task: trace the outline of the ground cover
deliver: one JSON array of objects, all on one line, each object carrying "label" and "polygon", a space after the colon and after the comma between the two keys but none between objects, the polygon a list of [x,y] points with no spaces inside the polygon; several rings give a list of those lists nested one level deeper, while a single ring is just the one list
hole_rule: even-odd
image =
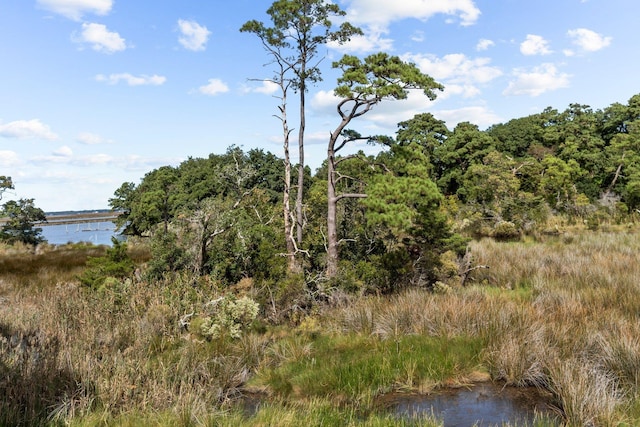
[{"label": "ground cover", "polygon": [[[0,425],[310,425],[439,425],[437,420],[402,418],[378,410],[381,397],[390,392],[430,393],[444,387],[454,387],[486,379],[517,387],[534,386],[549,391],[568,425],[636,425],[640,420],[638,389],[640,377],[640,285],[639,240],[633,231],[581,232],[538,240],[502,242],[486,239],[469,244],[476,264],[490,267],[475,270],[464,288],[453,285],[437,290],[409,289],[392,296],[358,296],[346,294],[312,310],[292,324],[272,325],[258,320],[239,338],[208,339],[193,327],[210,302],[230,292],[205,279],[196,282],[179,275],[151,282],[139,277],[109,283],[97,290],[82,286],[78,280],[88,256],[103,255],[104,249],[83,245],[52,247],[38,254],[7,247],[0,250],[0,394],[7,396],[0,409]],[[143,250],[133,256],[139,264],[146,260]],[[251,296],[251,287],[234,291]]]}]

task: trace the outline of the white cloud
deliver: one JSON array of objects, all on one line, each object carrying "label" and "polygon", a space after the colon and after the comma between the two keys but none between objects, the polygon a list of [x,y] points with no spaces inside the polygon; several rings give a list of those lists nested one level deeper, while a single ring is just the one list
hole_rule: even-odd
[{"label": "white cloud", "polygon": [[54,140],[58,139],[58,136],[52,132],[49,126],[44,124],[38,119],[33,119],[31,120],[21,120],[10,122],[4,125],[0,124],[0,137],[26,139],[41,139]]},{"label": "white cloud", "polygon": [[144,172],[167,165],[177,165],[186,159],[182,158],[174,157],[171,158],[167,157],[163,158],[157,157],[144,157],[133,154],[132,155],[128,155],[122,158],[117,159],[118,166],[124,170],[130,172],[139,172],[144,171]]},{"label": "white cloud", "polygon": [[266,80],[261,82],[261,86],[253,87],[247,85],[243,86],[242,93],[259,93],[267,95],[271,95],[279,91],[280,89],[278,84],[271,81]]},{"label": "white cloud", "polygon": [[109,164],[113,162],[114,158],[109,155],[101,153],[102,154],[97,154],[83,157],[79,160],[82,164],[91,166],[92,165]]},{"label": "white cloud", "polygon": [[94,145],[106,143],[113,143],[113,141],[105,139],[99,135],[87,132],[84,132],[79,134],[76,138],[77,142],[88,145]]},{"label": "white cloud", "polygon": [[570,75],[564,73],[560,73],[553,64],[547,63],[534,68],[530,71],[522,69],[514,69],[515,80],[511,81],[503,93],[505,95],[527,95],[535,97],[541,95],[542,93],[568,87],[570,83]]},{"label": "white cloud", "polygon": [[125,50],[127,47],[125,40],[116,32],[109,31],[105,25],[94,23],[83,23],[81,34],[73,37],[73,40],[78,43],[86,43],[91,44],[92,49],[99,52],[112,53]]},{"label": "white cloud", "polygon": [[544,37],[537,35],[529,34],[526,36],[526,40],[521,43],[520,48],[521,53],[528,56],[535,55],[546,55],[552,53],[548,45],[548,41],[543,38]]},{"label": "white cloud", "polygon": [[199,92],[206,95],[213,96],[230,91],[227,85],[219,79],[209,79],[208,84],[203,86],[199,87]]},{"label": "white cloud", "polygon": [[0,166],[7,167],[14,166],[18,163],[19,159],[19,157],[17,153],[13,151],[7,150],[0,150]]},{"label": "white cloud", "polygon": [[137,76],[127,73],[120,73],[118,74],[112,74],[108,76],[100,74],[95,77],[96,81],[103,82],[114,85],[122,81],[126,82],[130,86],[152,85],[156,86],[164,84],[166,81],[166,77],[157,75],[141,75]]},{"label": "white cloud", "polygon": [[437,81],[442,83],[446,86],[453,84],[462,84],[468,86],[487,83],[503,74],[499,68],[490,65],[490,58],[478,58],[472,59],[463,54],[448,54],[441,58],[434,55],[410,54],[403,59],[413,62],[419,67],[421,71],[431,76]]},{"label": "white cloud", "polygon": [[313,111],[322,115],[329,115],[336,114],[336,107],[340,100],[332,91],[320,90],[314,94],[310,102],[310,106]]},{"label": "white cloud", "polygon": [[[426,95],[418,90],[413,90],[408,93],[407,99],[403,100],[386,100],[378,104],[358,121],[359,124],[353,124],[364,134],[393,134],[396,132],[398,123],[411,118],[417,114],[424,112],[426,108],[434,105],[434,102],[428,99]],[[318,91],[313,97],[310,102],[310,106],[313,113],[319,116],[328,117],[327,129],[333,129],[339,121],[339,117],[336,112],[336,107],[341,100],[330,91]],[[320,134],[319,141],[326,142],[328,138],[328,131]]]},{"label": "white cloud", "polygon": [[[459,17],[462,26],[473,25],[480,15],[480,11],[475,5],[473,0],[405,0],[399,1],[377,0],[352,0],[346,16],[348,21],[363,28],[365,35],[352,37],[350,41],[342,45],[335,43],[329,43],[329,47],[345,53],[381,51],[389,51],[393,49],[393,40],[387,37],[389,33],[389,24],[406,19],[416,19],[425,21],[437,14],[444,14]],[[421,41],[424,36],[418,32],[411,38],[415,41]]]},{"label": "white cloud", "polygon": [[[321,131],[317,132],[313,132],[305,135],[305,145],[325,145],[328,143],[330,135],[328,131]],[[282,137],[280,136],[279,142],[281,143]],[[294,137],[295,141],[297,145],[297,139]],[[297,147],[291,147],[294,149],[298,148]]]},{"label": "white cloud", "polygon": [[[53,163],[58,164],[64,163],[79,167],[87,167],[91,168],[97,166],[119,167],[118,160],[112,156],[103,153],[83,156],[74,156],[73,150],[67,146],[62,146],[50,154],[52,155],[40,156],[36,156],[31,159],[32,162],[40,165]],[[55,169],[51,170],[47,172],[55,172]]]},{"label": "white cloud", "polygon": [[606,37],[589,29],[581,28],[572,30],[569,30],[567,34],[572,40],[572,42],[583,50],[589,52],[594,52],[602,49],[610,45],[613,37]]},{"label": "white cloud", "polygon": [[105,15],[109,13],[113,5],[113,0],[37,0],[37,4],[44,9],[57,13],[73,20],[79,21],[85,13],[91,13],[99,15]]},{"label": "white cloud", "polygon": [[205,46],[211,33],[206,27],[201,25],[194,21],[189,21],[180,19],[182,20],[178,20],[178,26],[182,35],[179,39],[180,44],[186,49],[194,51],[201,51],[205,49]]},{"label": "white cloud", "polygon": [[465,98],[472,98],[480,95],[481,92],[476,86],[468,84],[461,85],[453,84],[447,84],[442,94],[438,96],[439,101],[440,100],[446,99],[452,96],[457,95],[461,96]]},{"label": "white cloud", "polygon": [[494,41],[487,39],[480,39],[477,44],[476,46],[476,50],[479,51],[484,51],[495,45]]},{"label": "white cloud", "polygon": [[73,156],[73,152],[71,148],[70,147],[65,145],[60,147],[56,150],[55,149],[52,153],[53,156],[67,159],[72,157]]},{"label": "white cloud", "polygon": [[411,36],[411,40],[415,42],[423,42],[425,39],[425,35],[423,31],[417,30],[419,31],[415,31],[413,35]]},{"label": "white cloud", "polygon": [[[402,121],[410,119],[417,114],[425,112],[426,109],[435,105],[422,91],[414,90],[409,92],[407,99],[403,100],[391,100],[383,101],[362,118],[370,123],[370,130],[364,130],[363,133],[376,134],[394,134],[397,130],[397,124]],[[335,115],[335,105],[333,110]]]},{"label": "white cloud", "polygon": [[[58,169],[52,170],[50,169],[43,172],[41,177],[45,178],[49,181],[55,181],[59,183],[67,181],[74,181],[78,182],[79,178],[77,174],[66,169]],[[37,178],[32,181],[36,182]],[[85,182],[84,180],[81,181]]]},{"label": "white cloud", "polygon": [[384,36],[389,33],[386,29],[373,26],[365,28],[364,35],[359,35],[351,37],[350,41],[341,45],[336,42],[327,43],[329,47],[343,53],[360,53],[384,51],[390,51],[393,47],[393,40]]},{"label": "white cloud", "polygon": [[446,122],[448,128],[452,130],[461,122],[469,122],[476,125],[482,129],[501,122],[502,120],[498,115],[483,106],[471,106],[457,109],[447,110],[442,110],[434,111],[433,113],[435,117]]},{"label": "white cloud", "polygon": [[420,0],[405,0],[399,1],[377,0],[353,0],[347,11],[347,19],[354,24],[369,24],[386,26],[392,22],[408,18],[413,18],[421,20],[426,20],[437,14],[445,14],[459,17],[461,24],[465,26],[475,24],[481,12],[475,5],[473,0],[432,0],[428,1]]}]

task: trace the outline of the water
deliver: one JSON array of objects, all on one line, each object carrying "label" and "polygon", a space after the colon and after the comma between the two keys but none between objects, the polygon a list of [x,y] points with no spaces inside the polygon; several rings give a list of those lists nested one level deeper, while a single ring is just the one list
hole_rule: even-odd
[{"label": "water", "polygon": [[480,427],[501,426],[507,423],[514,425],[532,425],[536,416],[544,416],[554,424],[552,420],[557,420],[549,402],[549,397],[543,395],[534,388],[523,389],[510,387],[505,388],[492,383],[481,383],[469,388],[452,389],[425,396],[406,396],[400,395],[392,397],[387,403],[397,415],[405,417],[418,416],[432,416],[442,421],[444,427],[453,427],[476,426]]},{"label": "water", "polygon": [[111,238],[115,236],[120,239],[122,237],[116,232],[114,223],[109,221],[103,221],[101,222],[90,222],[65,224],[47,225],[43,224],[38,226],[42,229],[42,236],[46,239],[49,244],[56,244],[56,245],[69,243],[88,242],[97,245],[112,245]]}]

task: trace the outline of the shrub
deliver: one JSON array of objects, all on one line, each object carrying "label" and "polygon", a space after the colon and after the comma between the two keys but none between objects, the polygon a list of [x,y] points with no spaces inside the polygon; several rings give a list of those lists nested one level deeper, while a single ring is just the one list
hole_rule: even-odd
[{"label": "shrub", "polygon": [[153,238],[151,245],[151,258],[148,264],[148,269],[147,274],[150,279],[161,279],[165,273],[176,272],[187,268],[190,262],[189,254],[178,243],[178,237],[174,232],[157,233]]},{"label": "shrub", "polygon": [[127,244],[119,241],[116,238],[112,238],[113,247],[107,249],[106,254],[100,257],[90,257],[87,261],[87,269],[78,277],[81,283],[93,289],[99,289],[104,287],[107,278],[123,279],[132,276],[135,266],[133,261],[129,256],[127,252]]},{"label": "shrub", "polygon": [[519,231],[516,227],[514,223],[509,221],[499,221],[494,227],[492,234],[494,238],[501,239],[511,239],[518,238],[520,235]]},{"label": "shrub", "polygon": [[259,311],[259,305],[250,298],[246,297],[237,298],[229,296],[225,296],[217,299],[207,304],[210,314],[206,316],[200,326],[200,333],[205,337],[212,340],[229,337],[233,339],[237,339],[241,337],[243,330],[247,329],[252,322],[256,319]]}]

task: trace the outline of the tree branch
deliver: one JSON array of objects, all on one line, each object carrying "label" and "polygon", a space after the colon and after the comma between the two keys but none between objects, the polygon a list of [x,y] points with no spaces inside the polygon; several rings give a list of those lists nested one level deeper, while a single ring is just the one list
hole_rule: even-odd
[{"label": "tree branch", "polygon": [[367,195],[363,193],[343,193],[345,194],[341,194],[336,197],[336,202],[347,198],[367,198]]}]

